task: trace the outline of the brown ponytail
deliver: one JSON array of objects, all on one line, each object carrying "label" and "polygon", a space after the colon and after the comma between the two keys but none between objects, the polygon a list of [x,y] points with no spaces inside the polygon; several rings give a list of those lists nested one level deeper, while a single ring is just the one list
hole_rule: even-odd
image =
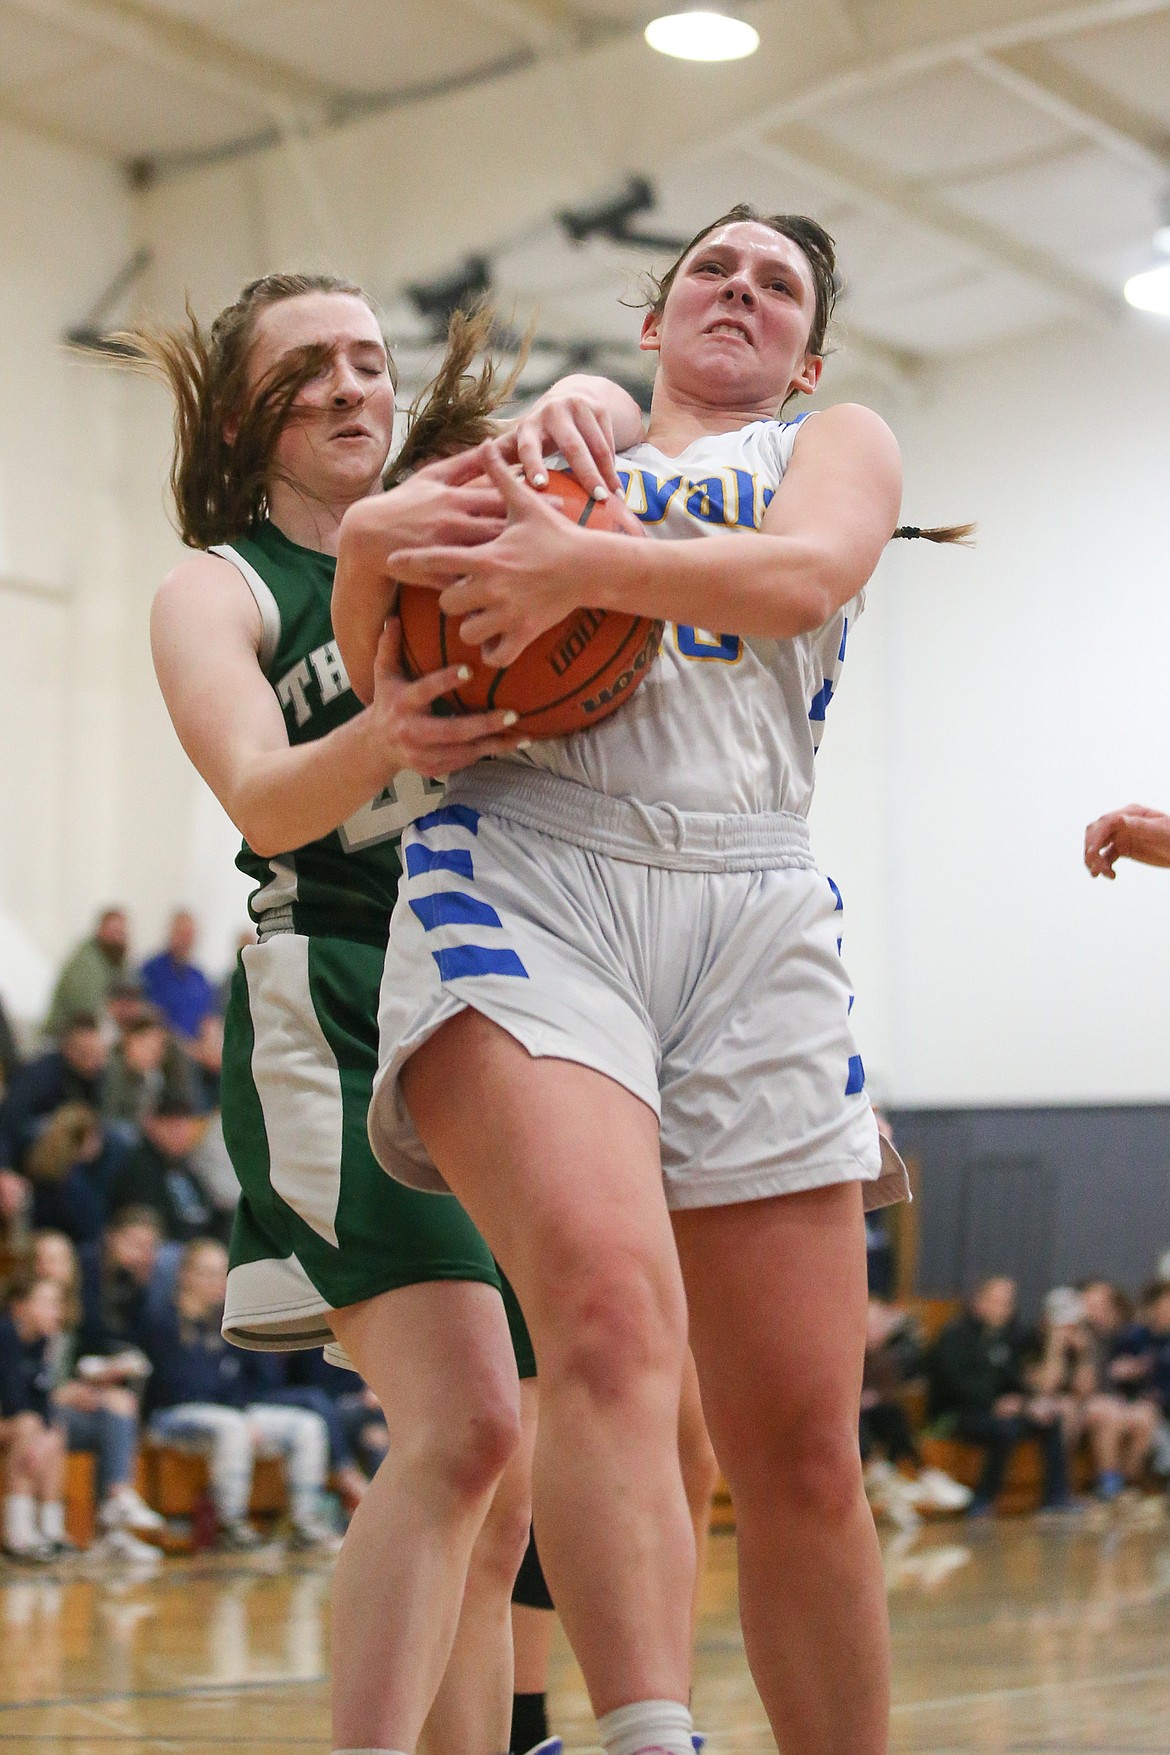
[{"label": "brown ponytail", "polygon": [[200,549],[241,536],[265,518],[274,447],[299,391],[329,362],[330,350],[320,346],[295,349],[254,389],[248,388],[247,365],[259,315],[269,306],[314,292],[345,294],[359,298],[377,312],[367,294],[348,280],[324,274],[278,273],[250,282],[205,332],[188,305],[186,326],[143,325],[118,337],[132,350],[127,365],[160,376],[171,390],[175,402],[174,447],[170,479],[179,534],[187,545]]},{"label": "brown ponytail", "polygon": [[[502,379],[486,351],[491,344],[494,312],[483,303],[468,312],[456,310],[449,322],[446,351],[437,375],[420,394],[409,411],[407,437],[384,476],[384,487],[390,490],[425,463],[468,449],[496,435],[500,424],[492,417],[511,399],[528,356],[529,337],[522,343],[517,361]],[[484,355],[478,374],[472,375],[473,362]]]},{"label": "brown ponytail", "polygon": [[955,544],[970,547],[974,546],[974,534],[977,527],[973,522],[959,525],[923,528],[907,525],[898,527],[893,534],[893,539],[922,539],[938,544]]}]

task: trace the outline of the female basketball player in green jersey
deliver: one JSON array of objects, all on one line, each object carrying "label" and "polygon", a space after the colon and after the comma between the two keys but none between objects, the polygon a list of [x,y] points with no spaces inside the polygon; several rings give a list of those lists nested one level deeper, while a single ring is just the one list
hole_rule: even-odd
[{"label": "female basketball player in green jersey", "polygon": [[[326,277],[270,276],[249,286],[209,332],[139,334],[139,346],[168,379],[177,401],[173,482],[180,533],[193,550],[159,588],[151,621],[159,685],[184,748],[245,837],[239,865],[258,882],[250,904],[261,941],[241,955],[225,1029],[223,1124],[241,1186],[224,1332],[239,1345],[282,1350],[336,1340],[379,1396],[391,1425],[391,1450],[357,1513],[338,1562],[334,1591],[333,1672],[334,1734],[338,1748],[413,1751],[427,1721],[427,1745],[463,1755],[494,1755],[506,1748],[509,1704],[508,1597],[527,1533],[527,1472],[500,1280],[490,1254],[458,1203],[405,1191],[385,1176],[370,1154],[365,1120],[377,1058],[377,999],[403,826],[429,808],[426,776],[440,776],[511,745],[507,715],[434,719],[429,705],[458,679],[453,668],[411,683],[399,673],[397,624],[388,624],[379,648],[373,701],[361,709],[337,652],[328,608],[343,513],[379,488],[391,440],[395,398],[390,357],[374,310],[357,287]],[[552,390],[506,441],[532,475],[554,449],[570,457],[588,488],[617,487],[613,454],[642,430],[634,402],[604,381],[573,379]],[[451,494],[436,495],[434,470],[395,492],[398,542],[489,538],[503,528],[503,503],[455,458],[437,472]],[[454,361],[423,431],[432,455],[482,438],[494,403],[489,374],[471,386]],[[518,1310],[511,1332],[522,1376],[533,1370]]]}]

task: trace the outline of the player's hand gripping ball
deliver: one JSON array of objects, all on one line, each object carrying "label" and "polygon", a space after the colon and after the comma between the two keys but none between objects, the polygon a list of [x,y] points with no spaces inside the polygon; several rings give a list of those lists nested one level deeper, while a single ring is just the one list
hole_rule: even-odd
[{"label": "player's hand gripping ball", "polygon": [[[404,584],[399,589],[397,612],[402,630],[402,658],[407,674],[414,678],[451,664],[466,664],[472,679],[436,702],[437,711],[461,714],[511,708],[520,716],[517,730],[534,739],[557,737],[584,730],[609,716],[628,699],[655,661],[663,633],[664,622],[623,612],[580,608],[533,641],[512,664],[500,670],[484,661],[479,648],[460,639],[458,619],[448,617],[439,606],[439,592],[429,588]],[[583,524],[632,535],[628,522],[610,501],[595,501],[568,472],[552,471],[546,491],[566,515]]]}]

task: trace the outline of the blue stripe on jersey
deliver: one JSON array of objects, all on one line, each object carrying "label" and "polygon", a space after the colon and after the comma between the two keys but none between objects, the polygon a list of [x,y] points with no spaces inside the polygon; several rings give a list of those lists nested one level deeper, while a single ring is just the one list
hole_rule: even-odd
[{"label": "blue stripe on jersey", "polygon": [[433,872],[451,872],[467,878],[473,878],[474,872],[471,852],[465,849],[430,849],[413,841],[405,847],[405,860],[408,877],[413,877]]},{"label": "blue stripe on jersey", "polygon": [[811,703],[809,710],[809,719],[813,722],[823,722],[825,718],[827,709],[834,695],[834,686],[830,680],[826,680]]},{"label": "blue stripe on jersey", "polygon": [[456,826],[464,828],[473,835],[477,835],[480,816],[479,811],[464,805],[455,804],[440,807],[428,814],[415,819],[412,826],[418,831],[425,831],[442,826]]},{"label": "blue stripe on jersey", "polygon": [[862,1057],[858,1055],[854,1055],[849,1058],[848,1077],[845,1092],[847,1096],[858,1094],[864,1089],[865,1081],[865,1075]]},{"label": "blue stripe on jersey", "polygon": [[463,978],[495,975],[528,978],[528,973],[519,957],[513,950],[505,948],[490,948],[469,945],[450,947],[432,952],[442,980],[449,981]]},{"label": "blue stripe on jersey", "polygon": [[839,888],[831,877],[825,877],[835,898],[835,911],[843,911],[843,899]]},{"label": "blue stripe on jersey", "polygon": [[409,906],[428,932],[444,925],[477,925],[501,927],[502,923],[498,914],[493,907],[471,895],[458,891],[442,891],[410,900]]}]

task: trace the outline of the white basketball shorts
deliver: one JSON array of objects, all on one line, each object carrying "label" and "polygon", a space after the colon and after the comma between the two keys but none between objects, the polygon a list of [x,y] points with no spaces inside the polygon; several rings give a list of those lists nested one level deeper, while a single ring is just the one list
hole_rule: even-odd
[{"label": "white basketball shorts", "polygon": [[407,1058],[447,1020],[469,1005],[510,1033],[532,1056],[564,1059],[592,1068],[631,1092],[658,1115],[666,1198],[672,1209],[734,1204],[857,1179],[865,1184],[866,1206],[889,1204],[908,1195],[902,1163],[879,1137],[849,1023],[851,989],[840,955],[842,908],[839,893],[813,865],[803,818],[731,818],[650,812],[546,774],[483,764],[455,782],[443,807],[416,821],[403,835],[404,877],[393,917],[379,1007],[380,1061],[370,1114],[370,1141],[383,1167],[409,1186],[439,1192],[446,1187],[417,1136],[402,1099],[398,1075]]}]

